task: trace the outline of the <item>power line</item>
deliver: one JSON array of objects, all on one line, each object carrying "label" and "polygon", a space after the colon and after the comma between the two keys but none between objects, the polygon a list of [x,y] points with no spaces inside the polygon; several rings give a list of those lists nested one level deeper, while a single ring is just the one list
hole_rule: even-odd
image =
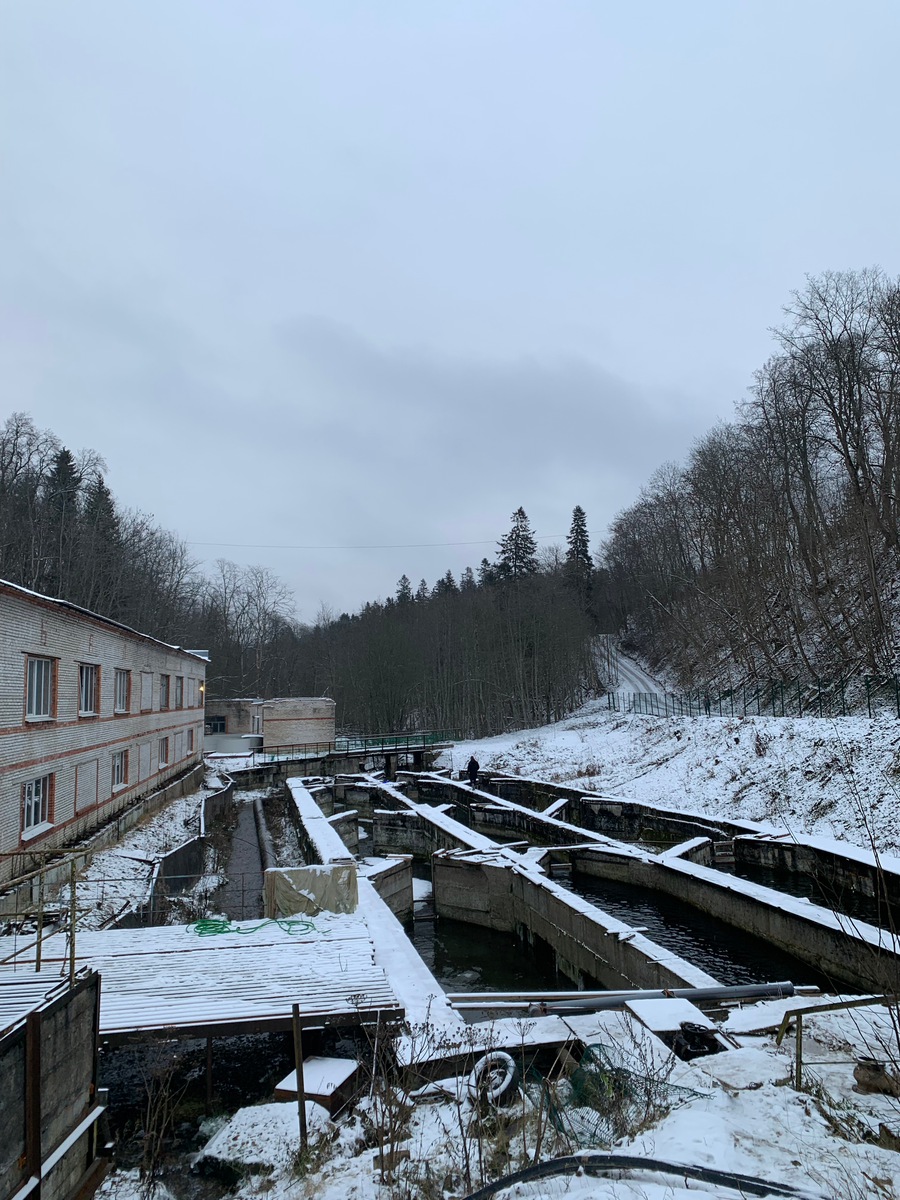
[{"label": "power line", "polygon": [[[185,544],[192,546],[215,546],[227,548],[271,549],[284,550],[352,550],[434,548],[498,544],[498,538],[475,541],[467,541],[440,543],[400,544],[334,545],[294,545],[229,543],[214,541],[189,541]],[[535,535],[536,539],[561,538],[566,534],[553,534],[551,535]]]}]

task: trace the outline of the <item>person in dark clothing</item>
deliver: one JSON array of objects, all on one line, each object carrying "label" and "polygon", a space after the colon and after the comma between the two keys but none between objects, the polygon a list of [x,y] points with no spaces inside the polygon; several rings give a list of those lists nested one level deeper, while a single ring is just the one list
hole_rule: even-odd
[{"label": "person in dark clothing", "polygon": [[467,773],[470,786],[474,788],[476,786],[480,765],[474,756],[471,756],[467,766]]}]

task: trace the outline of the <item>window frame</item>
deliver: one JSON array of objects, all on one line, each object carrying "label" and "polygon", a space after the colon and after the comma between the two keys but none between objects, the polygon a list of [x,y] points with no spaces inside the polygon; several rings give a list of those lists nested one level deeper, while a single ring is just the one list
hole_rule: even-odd
[{"label": "window frame", "polygon": [[187,730],[187,753],[192,755],[195,751],[195,729],[192,727]]},{"label": "window frame", "polygon": [[176,675],[174,678],[175,687],[174,688],[174,703],[173,707],[177,710],[184,708],[184,677]]},{"label": "window frame", "polygon": [[[159,711],[166,711],[170,709],[171,675],[164,673],[160,673],[159,680]],[[162,702],[165,696],[165,703]]]},{"label": "window frame", "polygon": [[[23,704],[23,713],[25,722],[44,722],[56,720],[57,680],[57,659],[45,655],[31,654],[25,653],[25,680]],[[30,685],[31,663],[44,663],[49,664],[48,695],[48,708],[46,713],[28,713]]]},{"label": "window frame", "polygon": [[[131,712],[131,670],[122,668],[115,668],[114,673],[113,702],[113,710],[115,715],[125,715]],[[124,678],[125,687],[124,706],[119,707],[119,683]]]},{"label": "window frame", "polygon": [[[157,759],[158,770],[161,770],[170,765],[169,752],[169,736],[158,738]],[[163,747],[164,749],[165,757],[163,759]]]},{"label": "window frame", "polygon": [[[55,774],[51,772],[39,777],[24,781],[21,786],[20,799],[20,839],[24,840],[35,836],[53,826],[53,805]],[[26,811],[33,813],[35,803],[39,804],[39,820],[26,823]],[[38,784],[42,785],[41,794],[35,802],[34,786]],[[29,789],[31,789],[31,794],[29,799]]]},{"label": "window frame", "polygon": [[[78,683],[77,714],[79,718],[86,718],[97,717],[100,712],[100,664],[79,662]],[[85,686],[86,672],[92,672],[92,696],[93,708],[87,709],[82,707],[82,703],[85,696]]]},{"label": "window frame", "polygon": [[[128,786],[129,760],[129,753],[128,749],[111,752],[111,789],[112,793],[120,791]],[[121,768],[120,777],[117,782],[117,768]]]}]

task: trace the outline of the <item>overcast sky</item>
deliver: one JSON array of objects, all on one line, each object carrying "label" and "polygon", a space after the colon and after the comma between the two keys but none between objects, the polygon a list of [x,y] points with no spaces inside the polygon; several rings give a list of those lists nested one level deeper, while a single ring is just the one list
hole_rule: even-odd
[{"label": "overcast sky", "polygon": [[[402,572],[429,580],[490,555],[520,503],[540,535],[565,534],[574,504],[585,507],[594,544],[659,463],[682,456],[695,437],[731,411],[772,346],[768,331],[804,274],[877,264],[900,273],[897,56],[900,49],[900,8],[893,0],[574,2],[243,0],[0,0],[0,376],[4,411],[25,410],[74,449],[91,446],[104,455],[113,492],[187,538],[199,559],[265,563],[291,583],[301,617],[313,619],[320,600],[342,610],[391,593]],[[246,544],[354,549],[251,549]]]}]

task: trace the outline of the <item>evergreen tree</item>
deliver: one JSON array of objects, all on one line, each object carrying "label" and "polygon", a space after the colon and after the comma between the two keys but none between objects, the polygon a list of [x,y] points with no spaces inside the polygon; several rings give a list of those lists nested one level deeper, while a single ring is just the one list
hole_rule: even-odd
[{"label": "evergreen tree", "polygon": [[61,597],[67,596],[77,534],[78,504],[82,476],[70,451],[64,447],[55,455],[46,485],[46,492],[48,519],[48,542],[44,556],[45,570],[43,585],[49,594]]},{"label": "evergreen tree", "polygon": [[518,578],[533,574],[538,570],[537,555],[537,544],[524,509],[520,506],[512,516],[512,528],[498,543],[499,551],[496,567],[497,574],[501,579]]},{"label": "evergreen tree", "polygon": [[118,616],[120,599],[117,594],[120,577],[123,551],[120,522],[113,497],[100,473],[96,473],[86,486],[80,522],[79,553],[75,583],[75,594],[70,597],[90,608],[95,608],[111,616]]},{"label": "evergreen tree", "polygon": [[417,589],[415,599],[418,601],[424,601],[428,599],[430,594],[427,583],[423,577]]},{"label": "evergreen tree", "polygon": [[485,586],[495,583],[497,577],[495,568],[485,556],[481,562],[478,574],[478,585]]},{"label": "evergreen tree", "polygon": [[396,592],[396,598],[399,603],[406,603],[413,601],[413,595],[411,587],[411,583],[405,572],[397,583]]},{"label": "evergreen tree", "polygon": [[436,582],[432,595],[444,595],[457,593],[459,590],[451,570],[449,568],[445,575]]},{"label": "evergreen tree", "polygon": [[566,567],[567,577],[578,595],[583,607],[587,607],[591,597],[593,570],[585,512],[579,504],[573,510],[570,530],[567,536]]},{"label": "evergreen tree", "polygon": [[477,587],[475,576],[471,566],[467,566],[461,575],[460,580],[460,590],[465,591],[473,589]]}]

